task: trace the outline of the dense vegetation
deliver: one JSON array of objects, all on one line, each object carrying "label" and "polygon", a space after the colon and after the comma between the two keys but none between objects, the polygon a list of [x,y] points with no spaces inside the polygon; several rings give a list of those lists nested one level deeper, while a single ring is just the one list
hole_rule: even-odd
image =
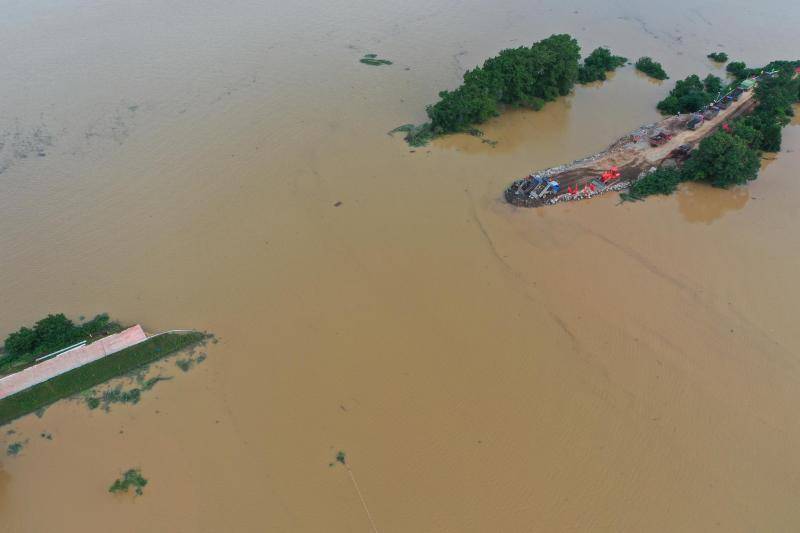
[{"label": "dense vegetation", "polygon": [[465,73],[463,85],[453,91],[441,91],[439,101],[426,109],[435,134],[463,131],[472,125],[480,123],[497,114],[499,104],[522,105],[539,109],[547,102],[569,93],[577,79],[580,49],[575,39],[563,34],[554,35],[527,47],[502,50],[498,56],[488,59],[483,65]]},{"label": "dense vegetation", "polygon": [[712,60],[716,62],[723,63],[728,61],[728,57],[726,53],[724,52],[713,52],[709,54],[708,53],[707,57]]},{"label": "dense vegetation", "polygon": [[698,75],[691,75],[684,79],[677,81],[675,86],[670,92],[668,96],[657,104],[658,110],[665,115],[698,111],[708,104],[715,100],[724,87],[721,78],[709,74],[702,82]]},{"label": "dense vegetation", "polygon": [[588,56],[584,60],[583,65],[580,66],[578,72],[578,82],[582,84],[605,80],[608,71],[613,71],[627,62],[627,58],[620,56],[616,56],[611,53],[610,49],[602,47],[598,47]]},{"label": "dense vegetation", "polygon": [[189,333],[170,333],[154,337],[88,364],[55,377],[47,381],[15,394],[0,401],[0,425],[49,405],[60,399],[74,395],[114,378],[125,374],[177,351],[202,341],[206,338],[205,334],[197,332]]},{"label": "dense vegetation", "polygon": [[0,371],[32,361],[37,357],[69,346],[83,340],[89,340],[123,330],[119,324],[110,320],[107,314],[101,314],[82,324],[75,324],[63,314],[58,313],[40,320],[31,328],[23,327],[9,335],[4,342],[5,354],[0,359]]},{"label": "dense vegetation", "polygon": [[649,76],[658,80],[663,80],[668,79],[668,76],[660,63],[656,62],[649,57],[645,56],[638,59],[635,65],[636,69],[648,75]]},{"label": "dense vegetation", "polygon": [[[626,198],[637,199],[653,194],[670,194],[681,181],[697,181],[720,187],[742,184],[757,178],[760,165],[760,155],[762,151],[779,151],[781,143],[781,129],[790,122],[793,112],[792,106],[800,100],[800,79],[795,77],[795,69],[800,65],[800,61],[775,61],[756,72],[775,72],[770,76],[763,76],[756,87],[754,97],[758,103],[753,113],[747,116],[738,118],[729,123],[727,131],[721,130],[702,140],[698,147],[681,169],[662,169],[647,175],[633,185]],[[690,86],[697,88],[699,77],[691,77]]]}]

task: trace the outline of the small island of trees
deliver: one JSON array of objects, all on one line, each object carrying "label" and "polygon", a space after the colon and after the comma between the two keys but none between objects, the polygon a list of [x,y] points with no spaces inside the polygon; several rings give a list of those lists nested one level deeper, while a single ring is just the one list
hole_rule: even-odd
[{"label": "small island of trees", "polygon": [[474,131],[474,126],[498,115],[502,106],[522,106],[537,110],[541,109],[546,103],[569,93],[577,82],[584,83],[605,79],[607,71],[613,70],[626,62],[625,58],[612,55],[608,48],[596,48],[580,66],[580,47],[575,39],[566,34],[557,34],[537,42],[530,46],[503,50],[496,56],[485,61],[483,65],[466,72],[463,77],[463,83],[456,89],[439,92],[439,101],[427,107],[428,122],[418,126],[406,125],[393,130],[407,133],[405,140],[413,146],[424,145],[435,136],[451,133]]},{"label": "small island of trees", "polygon": [[713,61],[720,63],[724,63],[728,61],[728,57],[726,53],[724,52],[712,52],[707,55],[707,57]]},{"label": "small island of trees", "polygon": [[627,58],[620,56],[616,56],[611,53],[609,48],[599,47],[584,59],[584,63],[579,67],[578,74],[578,82],[582,84],[590,83],[596,81],[602,81],[606,80],[607,72],[613,71],[617,68],[622,66],[627,62]]},{"label": "small island of trees", "polygon": [[640,58],[639,58],[635,64],[636,69],[653,78],[659,80],[664,80],[668,79],[668,75],[664,70],[661,64],[649,57],[645,56]]}]

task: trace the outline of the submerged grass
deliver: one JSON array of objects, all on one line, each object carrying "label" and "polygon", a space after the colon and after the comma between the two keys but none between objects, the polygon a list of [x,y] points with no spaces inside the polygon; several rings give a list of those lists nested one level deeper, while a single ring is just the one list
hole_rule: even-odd
[{"label": "submerged grass", "polygon": [[19,454],[22,450],[25,444],[24,442],[19,442],[19,441],[8,445],[6,452],[7,456],[15,456]]},{"label": "submerged grass", "polygon": [[[0,426],[59,400],[82,392],[116,377],[121,376],[173,353],[202,341],[209,336],[205,333],[192,332],[188,333],[170,333],[158,336],[58,376],[0,401]],[[119,390],[119,393],[111,393],[111,399],[137,399],[144,386],[150,388],[165,377],[156,377],[143,383],[138,388],[139,393]],[[103,405],[103,399],[90,394],[87,404],[91,409]]]},{"label": "submerged grass", "polygon": [[430,122],[419,125],[409,124],[402,125],[394,129],[389,132],[390,135],[401,132],[406,134],[404,139],[411,147],[421,147],[427,145],[435,136]]},{"label": "submerged grass", "polygon": [[151,389],[159,382],[172,379],[168,377],[156,376],[145,381],[142,376],[138,374],[137,379],[139,386],[126,390],[125,391],[122,384],[110,389],[104,391],[97,396],[93,390],[90,396],[84,396],[84,400],[90,409],[95,409],[102,406],[103,410],[108,412],[112,404],[126,403],[131,404],[135,404],[139,402],[142,393]]},{"label": "submerged grass", "polygon": [[188,372],[190,370],[196,365],[201,364],[206,358],[206,354],[201,354],[196,357],[189,356],[191,357],[177,359],[175,362],[178,367],[184,372]]}]

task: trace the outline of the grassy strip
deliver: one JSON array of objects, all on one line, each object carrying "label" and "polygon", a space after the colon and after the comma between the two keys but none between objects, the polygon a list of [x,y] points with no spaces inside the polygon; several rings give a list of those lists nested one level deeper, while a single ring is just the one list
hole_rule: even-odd
[{"label": "grassy strip", "polygon": [[168,333],[145,341],[98,360],[55,377],[47,381],[15,394],[0,401],[0,426],[15,419],[49,405],[63,398],[71,396],[157,360],[201,341],[207,337],[205,333],[193,332],[189,333]]}]

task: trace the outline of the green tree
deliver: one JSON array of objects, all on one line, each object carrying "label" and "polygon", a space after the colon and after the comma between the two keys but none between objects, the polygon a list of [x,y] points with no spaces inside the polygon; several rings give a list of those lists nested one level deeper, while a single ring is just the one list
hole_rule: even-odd
[{"label": "green tree", "polygon": [[36,344],[36,334],[31,328],[23,327],[16,332],[11,333],[4,341],[4,348],[7,355],[13,358],[32,352]]},{"label": "green tree", "polygon": [[680,103],[678,98],[672,95],[671,95],[660,101],[657,105],[657,109],[664,115],[674,115],[680,113]]},{"label": "green tree", "polygon": [[727,187],[733,185],[745,183],[756,178],[760,164],[760,160],[758,152],[749,148],[743,140],[736,136],[721,132],[717,132],[702,141],[696,151],[684,166],[683,171],[685,178],[708,183],[716,187]]},{"label": "green tree", "polygon": [[712,95],[717,95],[723,88],[723,81],[718,77],[710,74],[702,81],[706,92]]},{"label": "green tree", "polygon": [[761,130],[762,138],[761,149],[770,152],[776,152],[780,151],[782,140],[782,129],[779,123],[772,122],[768,124]]},{"label": "green tree", "polygon": [[34,327],[37,339],[37,350],[44,351],[54,349],[58,349],[74,342],[76,338],[80,335],[80,329],[75,327],[74,323],[63,314],[61,313],[55,315],[51,314],[37,322]]},{"label": "green tree", "polygon": [[731,129],[732,133],[741,139],[752,149],[758,150],[762,147],[763,135],[757,121],[754,117],[745,117],[745,118],[737,120],[732,124]]}]

